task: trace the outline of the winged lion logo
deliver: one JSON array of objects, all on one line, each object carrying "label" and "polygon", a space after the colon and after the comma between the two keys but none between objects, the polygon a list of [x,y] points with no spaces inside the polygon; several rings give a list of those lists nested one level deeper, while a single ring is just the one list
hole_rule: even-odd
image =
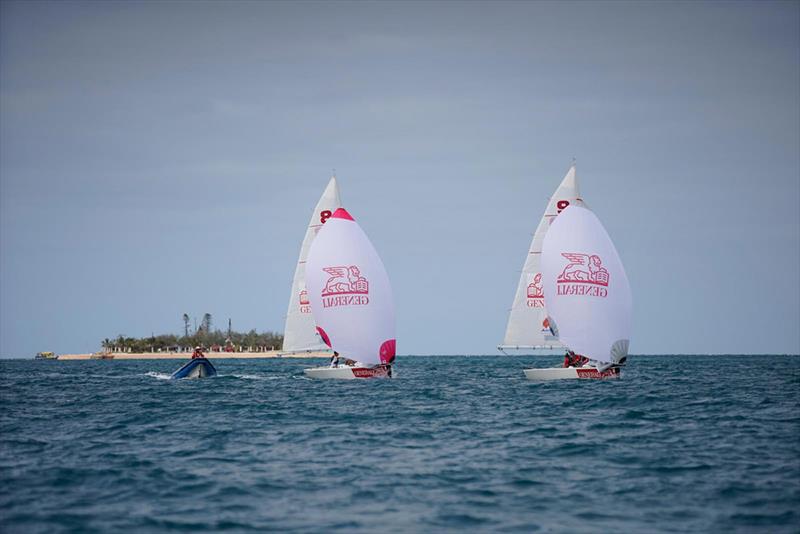
[{"label": "winged lion logo", "polygon": [[592,255],[581,253],[562,253],[561,255],[570,261],[557,278],[557,283],[571,282],[595,284],[608,287],[609,282],[609,274],[606,268],[603,267],[601,258],[597,255]]},{"label": "winged lion logo", "polygon": [[369,294],[369,284],[365,277],[362,276],[359,268],[354,265],[349,266],[323,267],[323,271],[331,275],[327,281],[322,292],[323,297],[334,295],[347,294]]}]

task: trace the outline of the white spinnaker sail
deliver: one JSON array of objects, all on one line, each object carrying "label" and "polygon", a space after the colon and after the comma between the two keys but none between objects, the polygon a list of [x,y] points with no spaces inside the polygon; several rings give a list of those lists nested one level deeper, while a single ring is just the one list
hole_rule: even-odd
[{"label": "white spinnaker sail", "polygon": [[298,352],[324,350],[328,348],[322,341],[317,333],[308,298],[305,277],[307,256],[312,243],[321,227],[341,205],[339,190],[336,178],[332,176],[313,212],[302,244],[292,284],[284,331],[283,352]]},{"label": "white spinnaker sail", "polygon": [[306,266],[306,279],[312,312],[320,335],[331,348],[341,353],[342,357],[353,359],[368,365],[391,362],[395,355],[395,316],[392,292],[387,273],[381,260],[368,238],[346,210],[339,208],[320,231],[311,248]]},{"label": "white spinnaker sail", "polygon": [[608,363],[619,363],[622,358],[627,356],[632,322],[632,300],[630,287],[623,265],[607,232],[593,212],[580,206],[571,206],[562,211],[551,226],[544,240],[542,251],[542,268],[545,299],[550,317],[554,322],[561,342],[572,350],[591,359]]},{"label": "white spinnaker sail", "polygon": [[504,349],[524,348],[528,349],[545,348],[558,348],[562,346],[549,328],[542,289],[540,261],[543,240],[552,222],[562,210],[571,205],[585,205],[580,197],[575,165],[573,164],[552,196],[540,221],[535,233],[520,277],[518,286],[510,312],[503,344],[499,348]]}]

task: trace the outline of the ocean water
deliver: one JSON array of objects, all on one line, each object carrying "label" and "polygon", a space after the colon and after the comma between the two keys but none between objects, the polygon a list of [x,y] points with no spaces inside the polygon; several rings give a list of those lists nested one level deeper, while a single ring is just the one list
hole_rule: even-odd
[{"label": "ocean water", "polygon": [[0,529],[4,532],[128,531],[433,532],[461,531],[678,532],[800,532],[800,356],[633,356],[619,381],[526,382],[522,368],[559,363],[559,357],[400,357],[394,380],[314,381],[303,378],[302,368],[318,360],[215,360],[220,376],[207,380],[171,381],[166,379],[181,361],[0,361]]}]

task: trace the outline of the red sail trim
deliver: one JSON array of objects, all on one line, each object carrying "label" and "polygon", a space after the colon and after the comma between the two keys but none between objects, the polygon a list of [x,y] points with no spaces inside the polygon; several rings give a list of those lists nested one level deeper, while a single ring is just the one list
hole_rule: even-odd
[{"label": "red sail trim", "polygon": [[316,329],[318,332],[323,341],[327,346],[332,348],[330,340],[327,334],[321,327],[317,326]]},{"label": "red sail trim", "polygon": [[333,214],[331,218],[337,218],[354,221],[354,218],[343,208],[338,208]]},{"label": "red sail trim", "polygon": [[396,339],[390,339],[383,342],[379,350],[380,359],[382,363],[391,363],[395,359],[396,351]]}]

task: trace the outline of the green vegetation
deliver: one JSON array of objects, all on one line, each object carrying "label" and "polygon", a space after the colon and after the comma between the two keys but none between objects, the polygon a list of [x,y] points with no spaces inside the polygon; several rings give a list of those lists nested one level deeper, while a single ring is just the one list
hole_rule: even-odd
[{"label": "green vegetation", "polygon": [[201,324],[194,333],[190,334],[188,314],[183,314],[184,332],[183,337],[172,334],[153,335],[142,338],[136,338],[119,335],[114,339],[105,338],[101,344],[104,351],[117,352],[143,353],[148,352],[179,352],[190,351],[196,346],[202,346],[205,350],[235,352],[258,352],[270,350],[279,350],[283,342],[283,335],[273,332],[265,332],[259,333],[254,330],[244,333],[232,331],[229,323],[227,332],[217,330],[211,331],[212,319],[211,315],[207,313],[203,318]]}]

